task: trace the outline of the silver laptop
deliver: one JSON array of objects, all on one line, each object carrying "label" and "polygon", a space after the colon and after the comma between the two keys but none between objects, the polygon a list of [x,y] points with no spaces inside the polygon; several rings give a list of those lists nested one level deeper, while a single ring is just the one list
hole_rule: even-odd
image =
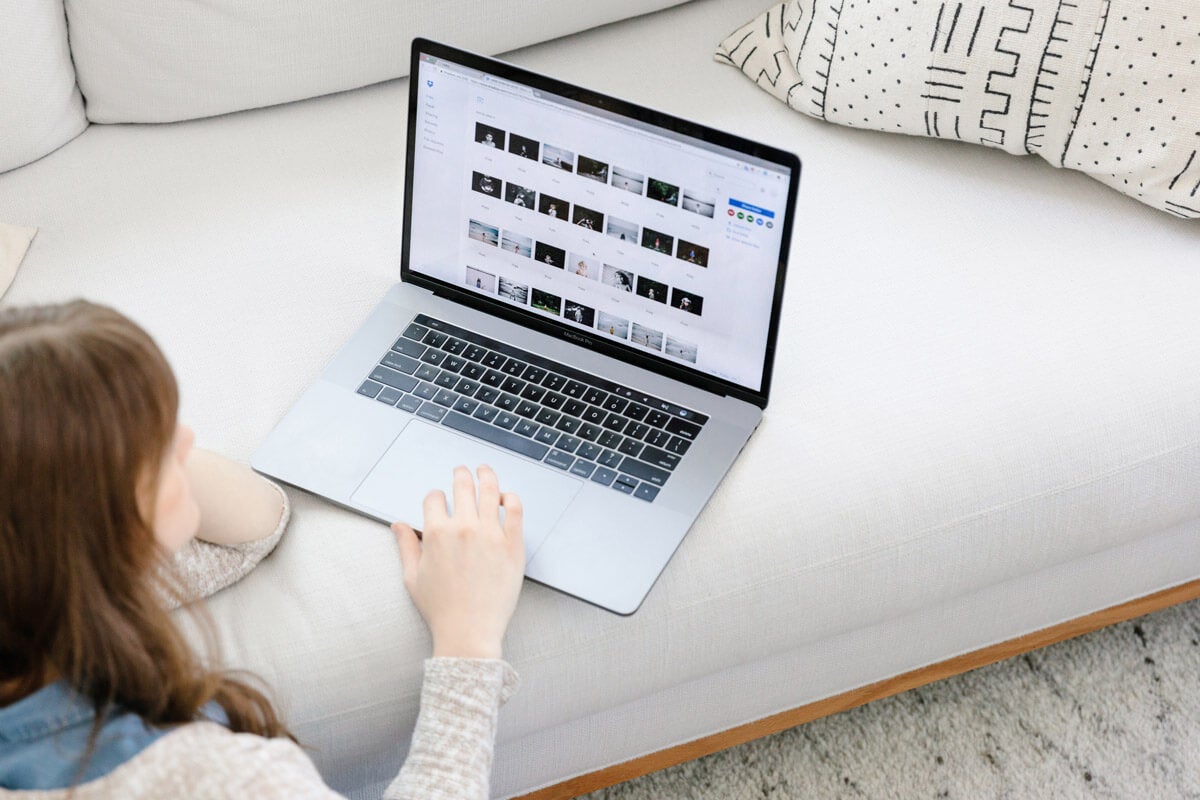
[{"label": "silver laptop", "polygon": [[422,498],[434,487],[449,491],[453,466],[489,464],[524,504],[527,578],[623,615],[635,612],[760,420],[768,398],[800,164],[795,155],[420,38],[413,43],[400,284],[395,284],[320,377],[296,402],[252,458],[255,469],[376,519],[421,525]]}]

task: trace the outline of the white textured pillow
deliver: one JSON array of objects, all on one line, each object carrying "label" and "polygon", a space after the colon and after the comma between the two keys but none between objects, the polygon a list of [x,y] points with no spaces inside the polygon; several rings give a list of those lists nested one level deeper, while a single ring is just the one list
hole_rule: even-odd
[{"label": "white textured pillow", "polygon": [[66,22],[61,0],[4,0],[0,5],[0,172],[16,168],[46,155],[77,136],[87,125],[68,46]]},{"label": "white textured pillow", "polygon": [[464,0],[208,0],[199,3],[180,0],[124,0],[117,2],[66,0],[72,49],[89,119],[95,122],[164,122],[207,116],[285,102],[355,88],[408,74],[411,39],[420,35],[491,55],[683,2],[679,0],[523,0],[483,3]]},{"label": "white textured pillow", "polygon": [[720,46],[716,57],[738,67],[760,86],[802,113],[845,125],[974,142],[1021,154],[1038,154],[1055,166],[1076,169],[1141,201],[1181,217],[1200,219],[1200,5],[1196,0],[790,0],[772,8],[728,37]]}]

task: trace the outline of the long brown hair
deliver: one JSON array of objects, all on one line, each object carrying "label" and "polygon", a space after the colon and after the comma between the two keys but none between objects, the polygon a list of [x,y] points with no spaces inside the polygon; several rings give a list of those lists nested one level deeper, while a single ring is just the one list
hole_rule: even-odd
[{"label": "long brown hair", "polygon": [[[144,501],[176,432],[178,387],[166,359],[147,333],[117,311],[80,300],[60,305],[0,310],[0,686],[10,686],[0,706],[30,693],[55,675],[91,701],[97,713],[91,745],[108,710],[133,711],[152,726],[194,722],[205,704],[214,700],[225,710],[232,730],[267,736],[289,735],[264,694],[232,674],[206,667],[163,607],[163,593],[180,597],[182,586],[171,577],[166,552],[157,544]],[[216,644],[210,619],[202,617],[201,629],[210,647]]]}]

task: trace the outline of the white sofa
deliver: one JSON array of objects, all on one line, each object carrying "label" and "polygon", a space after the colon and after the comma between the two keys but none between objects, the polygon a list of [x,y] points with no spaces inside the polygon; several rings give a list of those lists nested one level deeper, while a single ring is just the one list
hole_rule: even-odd
[{"label": "white sofa", "polygon": [[[494,53],[619,19],[615,22],[508,54],[518,64],[796,151],[805,162],[772,401],[759,429],[637,614],[622,618],[537,585],[527,584],[505,646],[525,685],[502,713],[493,779],[494,795],[567,796],[1200,592],[1200,226],[1151,209],[1079,174],[978,147],[840,128],[797,115],[711,56],[719,40],[760,12],[766,0],[698,0],[637,17],[647,4],[514,1],[481,13],[465,3],[377,2],[293,4],[297,29],[237,16],[274,5],[223,0],[208,20],[166,19],[184,4],[94,4],[59,0],[21,0],[0,10],[0,160],[0,221],[40,228],[4,304],[56,301],[79,295],[115,305],[145,324],[172,358],[199,444],[245,460],[397,277],[407,84],[403,78],[312,99],[297,99],[404,73],[407,37],[420,33]],[[354,798],[375,797],[403,760],[429,639],[402,586],[395,543],[387,528],[294,490],[295,517],[283,542],[249,577],[211,600],[228,663],[262,674],[329,783]],[[379,35],[331,45],[320,37],[347,37],[358,25]],[[283,101],[295,102],[188,121],[161,122]],[[23,59],[8,45],[33,37]],[[333,45],[346,58],[320,68]]]}]

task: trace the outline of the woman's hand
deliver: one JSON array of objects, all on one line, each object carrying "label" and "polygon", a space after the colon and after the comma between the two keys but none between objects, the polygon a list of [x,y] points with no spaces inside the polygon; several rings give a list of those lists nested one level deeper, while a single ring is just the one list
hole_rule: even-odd
[{"label": "woman's hand", "polygon": [[[513,493],[501,494],[497,478],[489,466],[478,468],[478,495],[472,473],[463,466],[453,470],[453,515],[449,514],[444,493],[437,489],[424,498],[424,527],[420,539],[411,526],[398,521],[391,526],[399,542],[405,585],[432,632],[434,657],[501,658],[503,636],[514,612],[522,584],[525,557],[520,499]],[[500,518],[501,507],[504,511],[503,524]]]}]

